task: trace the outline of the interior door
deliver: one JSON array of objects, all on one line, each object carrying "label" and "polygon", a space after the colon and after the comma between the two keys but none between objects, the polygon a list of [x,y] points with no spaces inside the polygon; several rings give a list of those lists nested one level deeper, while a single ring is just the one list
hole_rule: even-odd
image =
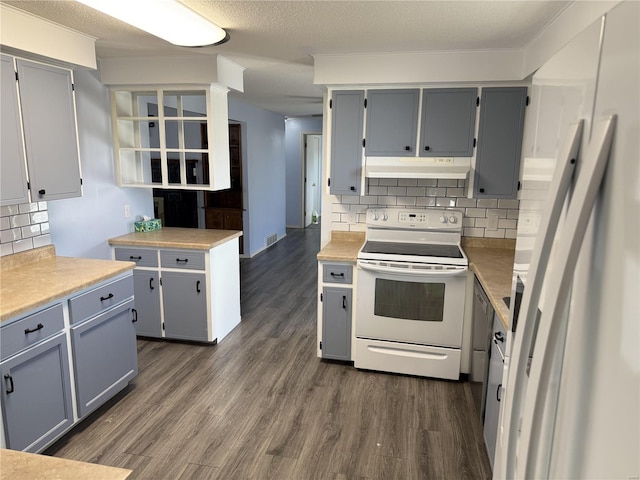
[{"label": "interior door", "polygon": [[319,189],[320,181],[320,169],[322,153],[322,135],[305,135],[305,193],[304,216],[304,226],[305,228],[311,224],[313,220],[312,215],[314,211],[319,215],[320,211],[320,193]]}]

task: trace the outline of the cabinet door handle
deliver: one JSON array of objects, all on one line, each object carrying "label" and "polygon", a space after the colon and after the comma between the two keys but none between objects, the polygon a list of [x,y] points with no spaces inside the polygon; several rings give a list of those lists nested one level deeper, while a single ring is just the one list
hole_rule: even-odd
[{"label": "cabinet door handle", "polygon": [[136,323],[138,321],[138,317],[137,310],[133,308],[131,309],[132,315],[132,323]]},{"label": "cabinet door handle", "polygon": [[496,391],[496,397],[498,402],[502,401],[501,400],[500,396],[500,392],[502,387],[502,384],[499,384]]},{"label": "cabinet door handle", "polygon": [[5,390],[7,394],[13,393],[14,391],[14,384],[12,376],[9,374],[5,374],[4,376],[5,382],[6,384],[8,380],[9,386],[9,388]]},{"label": "cabinet door handle", "polygon": [[425,151],[429,151],[430,150],[430,146],[425,146],[424,149]]},{"label": "cabinet door handle", "polygon": [[183,259],[177,258],[176,257],[176,262],[180,263],[184,263],[186,264],[188,262],[188,258]]},{"label": "cabinet door handle", "polygon": [[105,297],[100,297],[100,301],[103,302],[110,299],[114,297],[115,296],[111,293],[110,293]]},{"label": "cabinet door handle", "polygon": [[36,327],[32,329],[27,328],[26,330],[25,328],[25,335],[32,333],[33,333],[44,328],[43,324],[42,323],[38,323]]},{"label": "cabinet door handle", "polygon": [[200,286],[201,281],[199,279],[196,284],[196,290],[199,295],[201,293]]},{"label": "cabinet door handle", "polygon": [[129,256],[130,260],[136,261],[136,262],[141,260],[143,258],[140,256]]},{"label": "cabinet door handle", "polygon": [[342,308],[345,309],[347,308],[346,297],[344,294],[343,297]]},{"label": "cabinet door handle", "polygon": [[504,342],[504,334],[503,336],[502,332],[495,332],[494,336],[496,340],[500,342]]},{"label": "cabinet door handle", "polygon": [[46,192],[45,189],[41,189],[38,191],[39,195],[45,195]]},{"label": "cabinet door handle", "polygon": [[152,276],[149,281],[149,288],[150,290],[154,290],[155,288],[153,284],[154,279]]}]

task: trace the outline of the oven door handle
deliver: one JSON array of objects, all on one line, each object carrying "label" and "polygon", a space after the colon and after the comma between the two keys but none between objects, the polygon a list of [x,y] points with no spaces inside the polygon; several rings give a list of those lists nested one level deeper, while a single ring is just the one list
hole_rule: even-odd
[{"label": "oven door handle", "polygon": [[357,266],[361,269],[379,273],[399,274],[410,275],[428,276],[447,277],[466,275],[468,268],[463,266],[453,267],[449,267],[445,270],[437,270],[406,268],[395,268],[391,266],[382,266],[358,261]]}]

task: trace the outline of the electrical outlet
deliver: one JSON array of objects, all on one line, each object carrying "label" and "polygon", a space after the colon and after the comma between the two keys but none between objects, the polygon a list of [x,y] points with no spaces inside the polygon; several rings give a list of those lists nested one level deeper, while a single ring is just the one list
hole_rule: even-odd
[{"label": "electrical outlet", "polygon": [[347,218],[348,224],[353,224],[357,223],[357,211],[349,211],[347,214]]},{"label": "electrical outlet", "polygon": [[125,204],[124,207],[124,217],[126,218],[130,218],[131,215],[130,206],[129,204]]}]

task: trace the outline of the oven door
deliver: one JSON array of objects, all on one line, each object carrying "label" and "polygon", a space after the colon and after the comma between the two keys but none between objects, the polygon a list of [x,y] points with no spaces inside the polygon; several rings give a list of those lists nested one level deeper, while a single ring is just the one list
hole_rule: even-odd
[{"label": "oven door", "polygon": [[467,266],[418,265],[395,262],[383,262],[364,260],[358,260],[356,323],[356,337],[417,344],[461,348],[467,272]]}]

